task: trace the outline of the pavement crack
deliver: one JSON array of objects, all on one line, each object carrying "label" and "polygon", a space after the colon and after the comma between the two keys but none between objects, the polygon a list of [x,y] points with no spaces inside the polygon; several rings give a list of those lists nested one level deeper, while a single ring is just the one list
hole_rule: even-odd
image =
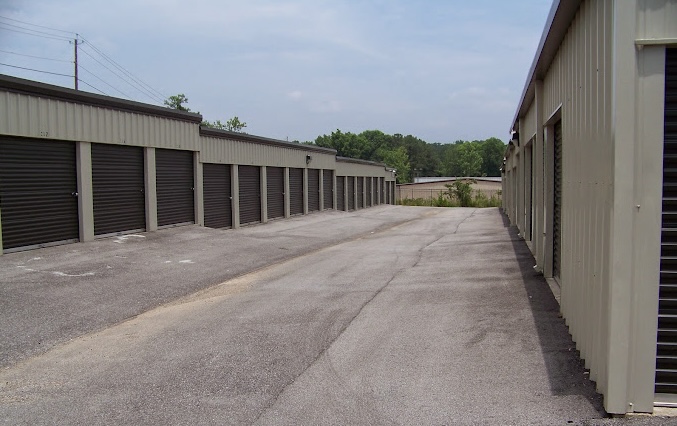
[{"label": "pavement crack", "polygon": [[327,356],[327,352],[361,314],[367,306],[387,288],[391,283],[396,278],[409,267],[405,267],[397,270],[386,283],[376,290],[360,307],[355,314],[345,324],[338,333],[315,357],[308,365],[291,380],[285,384],[275,396],[270,403],[263,408],[251,424],[256,424],[263,415],[271,408],[275,405],[283,393],[292,385],[307,371],[315,365],[318,361]]}]

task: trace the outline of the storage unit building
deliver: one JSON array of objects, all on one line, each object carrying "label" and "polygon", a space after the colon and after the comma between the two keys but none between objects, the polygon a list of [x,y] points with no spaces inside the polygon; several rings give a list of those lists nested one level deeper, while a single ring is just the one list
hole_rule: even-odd
[{"label": "storage unit building", "polygon": [[[200,126],[203,117],[196,114],[72,90],[22,79],[0,75],[0,193],[0,253],[74,241],[90,241],[97,237],[142,231],[156,231],[159,227],[195,224],[218,228],[237,228],[244,224],[265,222],[269,220],[347,204],[344,176],[350,176],[352,181],[350,207],[356,208],[355,177],[371,176],[387,179],[390,173],[382,164],[337,158],[335,150]],[[342,176],[337,186],[334,176]]]},{"label": "storage unit building", "polygon": [[573,338],[609,413],[652,412],[655,406],[677,405],[677,329],[675,301],[674,204],[674,155],[677,133],[677,1],[610,0],[554,2],[512,124],[513,137],[506,151],[503,173],[504,210],[534,255],[537,270],[543,273],[556,293],[560,292],[560,308]]}]

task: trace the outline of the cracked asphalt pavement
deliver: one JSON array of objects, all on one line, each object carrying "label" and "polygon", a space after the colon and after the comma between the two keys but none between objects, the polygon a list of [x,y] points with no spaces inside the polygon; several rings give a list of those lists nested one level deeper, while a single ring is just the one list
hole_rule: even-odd
[{"label": "cracked asphalt pavement", "polygon": [[[587,377],[548,286],[535,272],[528,249],[497,209],[431,208],[381,206],[349,213],[326,212],[235,230],[215,230],[191,226],[0,256],[0,424],[256,424],[260,425],[561,424],[636,423],[634,419],[606,419],[600,397]],[[664,424],[670,420],[652,417],[637,424]]]}]

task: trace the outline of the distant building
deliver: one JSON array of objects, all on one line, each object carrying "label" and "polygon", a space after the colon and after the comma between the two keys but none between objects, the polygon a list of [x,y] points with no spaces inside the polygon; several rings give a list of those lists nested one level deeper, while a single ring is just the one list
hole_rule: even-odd
[{"label": "distant building", "polygon": [[470,181],[472,189],[477,192],[481,192],[489,198],[493,196],[500,198],[501,194],[502,186],[500,177],[420,177],[414,179],[425,179],[428,181],[417,182],[397,185],[397,200],[412,199],[435,199],[448,191],[447,185],[459,180],[464,181]]}]

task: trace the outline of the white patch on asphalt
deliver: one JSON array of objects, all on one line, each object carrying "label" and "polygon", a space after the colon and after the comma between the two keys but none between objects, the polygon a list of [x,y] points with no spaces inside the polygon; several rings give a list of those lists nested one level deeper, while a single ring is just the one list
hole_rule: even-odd
[{"label": "white patch on asphalt", "polygon": [[120,244],[124,243],[128,239],[133,237],[134,238],[145,238],[145,236],[136,234],[131,234],[127,235],[117,236],[115,241],[113,242]]},{"label": "white patch on asphalt", "polygon": [[179,263],[193,264],[195,263],[191,260],[183,260],[179,261]]},{"label": "white patch on asphalt", "polygon": [[163,262],[166,264],[172,263],[172,261],[168,260],[168,261]]},{"label": "white patch on asphalt", "polygon": [[63,272],[57,271],[51,273],[54,275],[68,277],[76,277],[91,276],[95,275],[94,272],[88,272],[81,274],[68,274]]}]

